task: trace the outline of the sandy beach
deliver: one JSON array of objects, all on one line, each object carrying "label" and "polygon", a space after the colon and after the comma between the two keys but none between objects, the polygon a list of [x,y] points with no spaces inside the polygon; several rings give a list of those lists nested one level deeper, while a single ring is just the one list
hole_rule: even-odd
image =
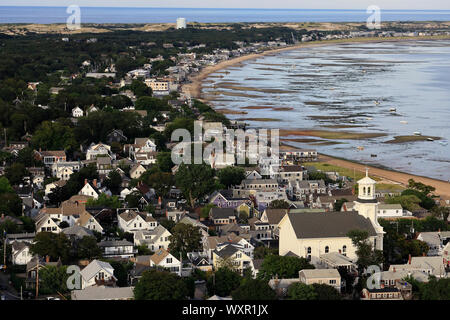
[{"label": "sandy beach", "polygon": [[[273,55],[284,51],[293,50],[301,48],[327,46],[335,44],[339,44],[359,42],[361,43],[382,42],[403,41],[426,40],[439,40],[448,39],[448,37],[434,37],[414,37],[389,39],[371,38],[365,38],[322,41],[318,42],[304,43],[278,49],[268,50],[261,53],[247,55],[221,62],[216,65],[206,67],[198,74],[190,78],[191,82],[183,86],[183,91],[190,94],[192,98],[202,99],[202,87],[203,81],[211,74],[233,66],[236,66],[245,61],[256,59],[268,55]],[[425,177],[418,175],[383,169],[346,160],[336,158],[326,155],[320,155],[320,161],[345,168],[361,172],[365,172],[365,168],[369,168],[370,175],[381,178],[387,181],[391,181],[406,186],[408,185],[408,180],[413,179],[436,188],[435,194],[450,200],[450,182]]]}]

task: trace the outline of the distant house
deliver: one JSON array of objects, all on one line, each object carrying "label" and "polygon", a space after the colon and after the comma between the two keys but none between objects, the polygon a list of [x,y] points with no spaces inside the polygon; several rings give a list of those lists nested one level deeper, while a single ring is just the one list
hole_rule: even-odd
[{"label": "distant house", "polygon": [[11,260],[13,265],[25,265],[33,258],[32,254],[30,250],[30,244],[26,242],[15,241],[12,245],[11,254]]},{"label": "distant house", "polygon": [[102,249],[104,258],[129,258],[133,257],[136,252],[133,248],[133,244],[125,240],[114,240],[110,241],[102,241],[97,245]]},{"label": "distant house", "polygon": [[36,233],[43,232],[61,233],[61,229],[54,219],[50,218],[49,214],[44,214],[39,216],[37,220],[35,221]]},{"label": "distant house", "polygon": [[71,290],[71,300],[132,300],[134,297],[133,287],[118,287],[96,286],[91,286],[81,290]]},{"label": "distant house", "polygon": [[381,218],[394,218],[401,217],[405,214],[404,213],[402,206],[399,204],[379,204],[378,207],[378,217]]},{"label": "distant house", "polygon": [[227,265],[238,272],[242,275],[245,269],[249,268],[253,271],[253,262],[251,257],[244,253],[241,249],[233,245],[229,244],[221,248],[216,249],[213,253],[213,265],[215,270],[217,270],[223,266]]},{"label": "distant house", "polygon": [[128,140],[128,139],[124,134],[122,130],[118,129],[113,129],[107,136],[107,141],[110,145],[113,142],[123,142]]},{"label": "distant house", "polygon": [[98,199],[99,196],[101,192],[97,189],[97,179],[94,179],[92,182],[92,186],[86,179],[83,187],[79,192],[78,194],[81,195],[90,196],[94,198],[94,199]]},{"label": "distant house", "polygon": [[95,144],[91,144],[86,153],[86,160],[91,160],[95,159],[99,156],[108,156],[112,158],[113,159],[115,159],[115,155],[111,152],[111,147],[108,145],[104,144],[100,142],[101,143]]},{"label": "distant house", "polygon": [[236,222],[236,214],[234,209],[232,208],[218,208],[215,207],[211,208],[209,213],[209,217],[213,222],[216,225],[222,225],[229,224],[235,222]]},{"label": "distant house", "polygon": [[158,224],[156,220],[151,216],[153,215],[143,212],[137,212],[133,210],[127,210],[122,213],[118,215],[118,224],[119,228],[125,232],[131,232],[133,233],[140,230],[152,230],[156,228]]},{"label": "distant house", "polygon": [[135,179],[139,179],[146,170],[141,164],[136,164],[130,168],[130,173],[129,171],[130,177],[130,178]]},{"label": "distant house", "polygon": [[84,289],[87,287],[98,285],[108,285],[113,286],[118,279],[114,276],[114,270],[112,266],[108,263],[103,261],[98,260],[94,260],[82,270],[80,271],[81,279],[81,288]]},{"label": "distant house", "polygon": [[170,244],[169,238],[171,235],[171,233],[161,225],[158,225],[155,229],[151,230],[142,230],[135,232],[134,241],[134,245],[139,246],[143,245],[150,249],[152,252],[156,252],[156,250],[161,249],[168,249]]},{"label": "distant house", "polygon": [[78,107],[73,108],[72,111],[72,117],[76,118],[83,117],[84,113],[82,109],[77,106]]},{"label": "distant house", "polygon": [[85,210],[79,217],[77,221],[77,225],[85,228],[90,230],[102,233],[103,232],[103,228],[99,222],[89,213]]},{"label": "distant house", "polygon": [[37,158],[38,160],[43,161],[44,165],[49,166],[50,166],[57,162],[62,162],[66,161],[66,155],[64,151],[38,151],[36,152]]},{"label": "distant house", "polygon": [[299,272],[299,276],[300,282],[308,285],[315,284],[324,284],[334,287],[339,293],[341,290],[341,277],[337,269],[304,269]]},{"label": "distant house", "polygon": [[181,271],[182,267],[181,262],[166,250],[162,248],[158,249],[156,253],[150,257],[150,267],[158,267],[166,269],[170,271],[179,275],[181,275]]},{"label": "distant house", "polygon": [[270,227],[272,234],[272,238],[278,238],[279,234],[278,226],[282,218],[288,213],[288,209],[265,209],[262,215],[261,216],[261,222],[268,223]]},{"label": "distant house", "polygon": [[225,190],[215,191],[209,198],[209,203],[213,204],[221,208],[234,208],[234,209],[238,207],[242,204],[247,202],[250,199],[243,197],[239,198],[237,197],[233,197],[233,190]]}]

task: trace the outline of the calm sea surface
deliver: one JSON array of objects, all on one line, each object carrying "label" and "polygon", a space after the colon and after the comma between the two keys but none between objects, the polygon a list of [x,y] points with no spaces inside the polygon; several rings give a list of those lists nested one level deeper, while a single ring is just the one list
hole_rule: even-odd
[{"label": "calm sea surface", "polygon": [[[81,7],[81,23],[162,23],[175,22],[178,17],[185,17],[188,22],[305,22],[365,22],[369,16],[365,10],[347,10],[265,9],[207,9],[197,8],[193,9],[181,8],[127,8]],[[66,7],[28,7],[0,6],[0,23],[37,23],[41,24],[56,23],[65,23],[70,14],[66,13]],[[383,21],[450,21],[450,10],[382,10],[381,17]]]},{"label": "calm sea surface", "polygon": [[[259,58],[211,75],[205,82],[204,95],[215,107],[247,112],[247,115],[227,115],[233,119],[252,118],[258,121],[246,121],[256,127],[291,129],[310,129],[372,133],[387,133],[387,136],[361,140],[345,140],[308,137],[319,141],[306,142],[290,141],[291,146],[314,148],[323,153],[373,164],[377,164],[403,171],[450,181],[450,147],[447,143],[450,138],[450,41],[412,41],[395,43],[345,44],[299,49]],[[394,144],[386,142],[400,135],[411,135],[418,130],[422,135],[442,137],[440,141],[425,141]],[[289,135],[290,139],[309,138]],[[356,147],[365,147],[361,151]],[[254,109],[261,106],[265,109]]]}]

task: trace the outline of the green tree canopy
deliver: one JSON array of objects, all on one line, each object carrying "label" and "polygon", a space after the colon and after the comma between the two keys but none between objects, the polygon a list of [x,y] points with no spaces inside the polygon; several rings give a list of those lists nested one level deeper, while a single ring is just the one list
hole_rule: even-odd
[{"label": "green tree canopy", "polygon": [[169,237],[170,245],[169,243],[169,248],[172,254],[178,257],[180,253],[185,257],[188,251],[189,252],[200,250],[202,248],[201,239],[202,239],[199,227],[196,227],[189,224],[181,223],[177,223],[170,233],[173,233]]},{"label": "green tree canopy", "polygon": [[258,279],[245,279],[238,288],[231,293],[233,300],[276,300],[276,295],[275,293],[268,284],[267,281]]},{"label": "green tree canopy", "polygon": [[314,266],[309,263],[305,258],[301,258],[285,256],[271,255],[266,255],[263,261],[258,274],[258,278],[263,279],[267,281],[277,276],[282,279],[289,278],[294,278],[298,277],[299,271],[305,269],[314,269]]},{"label": "green tree canopy", "polygon": [[176,185],[180,188],[184,195],[189,201],[192,208],[194,208],[197,200],[212,192],[214,189],[214,170],[209,166],[205,164],[199,165],[191,164],[193,165],[185,165],[183,162],[179,167],[177,172],[175,176]]},{"label": "green tree canopy", "polygon": [[134,288],[134,298],[137,300],[184,300],[189,295],[189,291],[183,279],[174,274],[167,271],[151,270],[144,272],[141,278]]},{"label": "green tree canopy", "polygon": [[213,275],[208,278],[207,285],[208,295],[212,296],[213,295],[217,295],[222,297],[229,296],[233,290],[236,290],[239,286],[241,282],[242,278],[237,272],[232,270],[228,268],[223,267],[218,269]]},{"label": "green tree canopy", "polygon": [[69,240],[65,234],[61,233],[57,234],[49,232],[39,232],[35,238],[35,242],[31,246],[31,250],[33,254],[37,254],[43,257],[48,255],[52,261],[57,261],[60,257],[63,263],[69,260],[71,245]]}]

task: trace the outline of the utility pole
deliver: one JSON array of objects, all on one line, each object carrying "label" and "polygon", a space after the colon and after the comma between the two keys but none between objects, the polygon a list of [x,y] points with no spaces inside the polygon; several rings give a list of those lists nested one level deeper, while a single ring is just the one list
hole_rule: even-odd
[{"label": "utility pole", "polygon": [[37,269],[36,272],[36,294],[35,298],[36,300],[38,299],[39,287],[39,256],[37,256],[36,269]]},{"label": "utility pole", "polygon": [[4,246],[3,251],[3,259],[4,257],[3,261],[4,259],[3,264],[5,269],[6,267],[6,230],[4,233],[3,248]]}]

